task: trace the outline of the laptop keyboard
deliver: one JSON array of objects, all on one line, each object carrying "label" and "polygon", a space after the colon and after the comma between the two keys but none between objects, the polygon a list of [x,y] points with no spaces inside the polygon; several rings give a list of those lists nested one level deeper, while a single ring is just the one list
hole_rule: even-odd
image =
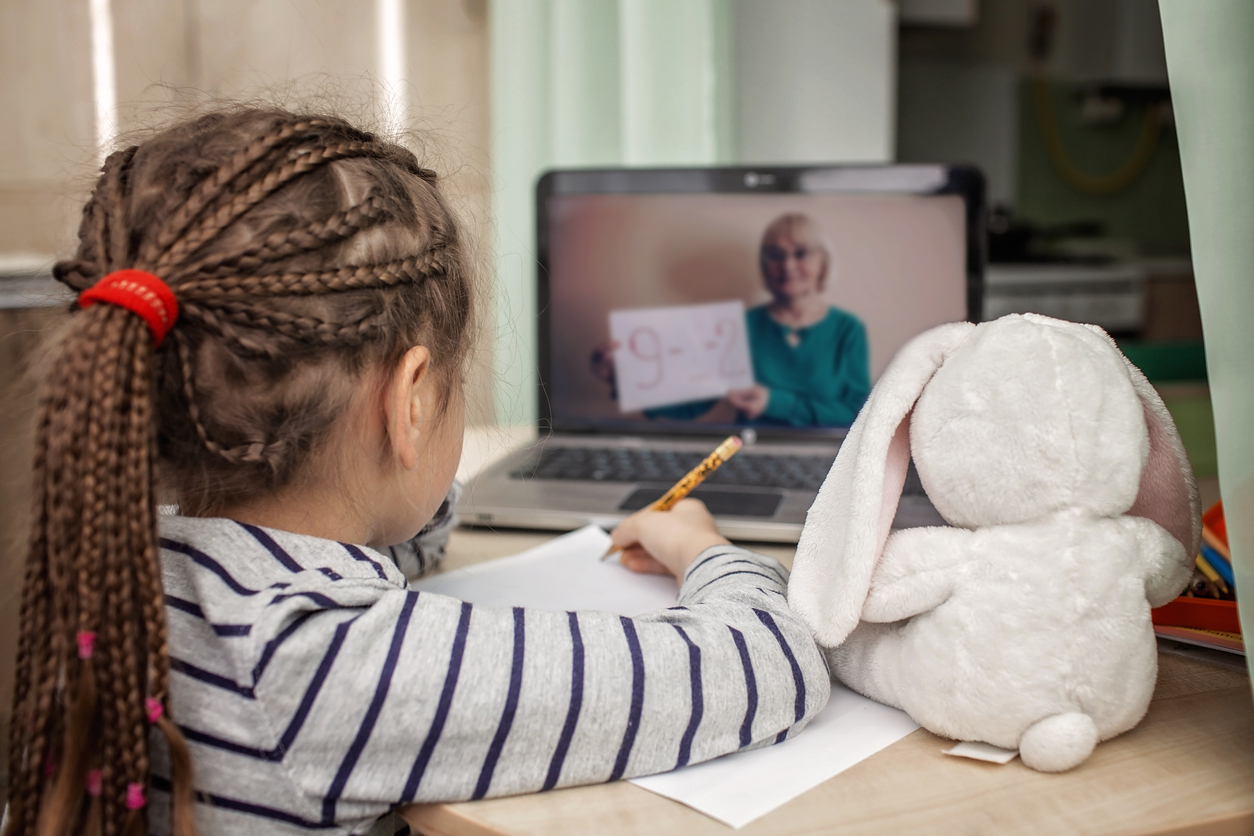
[{"label": "laptop keyboard", "polygon": [[[512,472],[510,477],[607,482],[649,482],[673,484],[703,460],[703,453],[641,448],[546,447],[540,455]],[[817,490],[832,465],[833,456],[766,455],[735,455],[705,480],[705,484],[715,485]]]},{"label": "laptop keyboard", "polygon": [[[673,484],[703,460],[703,453],[647,448],[548,446],[541,453],[510,473],[511,478],[524,479],[576,480],[613,483],[652,483]],[[753,453],[734,456],[706,479],[704,484],[730,486],[818,491],[831,466],[835,456],[821,455],[815,456]],[[924,495],[923,490],[912,462],[902,492],[907,495]]]}]

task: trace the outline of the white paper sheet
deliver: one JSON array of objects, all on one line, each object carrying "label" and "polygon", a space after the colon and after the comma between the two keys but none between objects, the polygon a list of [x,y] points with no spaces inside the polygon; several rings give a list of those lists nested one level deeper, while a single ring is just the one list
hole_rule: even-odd
[{"label": "white paper sheet", "polygon": [[513,556],[477,564],[458,570],[422,579],[412,584],[414,588],[450,596],[479,605],[495,607],[522,606],[554,611],[599,610],[629,616],[673,606],[678,592],[677,582],[671,576],[638,574],[625,569],[615,557],[603,562],[598,559],[610,544],[610,536],[598,526],[590,525]]},{"label": "white paper sheet", "polygon": [[942,752],[947,755],[962,757],[1003,765],[1009,762],[1018,756],[1018,750],[1008,750],[982,742],[964,741]]},{"label": "white paper sheet", "polygon": [[[904,712],[873,702],[833,682],[831,700],[800,735],[782,744],[730,755],[668,773],[632,780],[638,786],[672,799],[738,829],[906,736],[919,727]],[[597,526],[589,526],[517,555],[483,563],[418,581],[412,586],[488,606],[522,606],[552,610],[603,610],[630,616],[675,605],[677,583],[669,577],[631,573],[614,560],[602,562],[598,559],[610,543],[609,536]]]},{"label": "white paper sheet", "polygon": [[737,300],[709,304],[612,311],[609,315],[610,337],[620,345],[613,353],[620,409],[625,412],[721,396],[732,390],[750,387],[754,382],[746,332],[743,301]]},{"label": "white paper sheet", "polygon": [[737,828],[743,826],[872,755],[919,728],[906,713],[859,696],[838,683],[833,683],[831,700],[798,736],[779,745],[726,756],[669,773],[632,780],[639,786],[682,803]]}]

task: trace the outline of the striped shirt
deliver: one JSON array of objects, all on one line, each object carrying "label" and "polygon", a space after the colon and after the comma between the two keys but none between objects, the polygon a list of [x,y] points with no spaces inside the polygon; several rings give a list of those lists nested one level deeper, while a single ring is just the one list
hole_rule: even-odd
[{"label": "striped shirt", "polygon": [[[828,671],[807,630],[786,608],[786,571],[775,560],[731,546],[709,548],[687,570],[676,607],[629,619],[607,613],[482,608],[444,596],[411,590],[395,564],[373,549],[215,519],[164,517],[161,544],[169,633],[172,714],[190,744],[201,802],[196,821],[202,834],[327,833],[395,834],[406,829],[392,810],[410,802],[452,801],[515,794],[657,773],[734,751],[777,743],[798,732],[827,702]],[[169,833],[168,758],[159,734],[154,734],[150,824],[153,834]]]}]

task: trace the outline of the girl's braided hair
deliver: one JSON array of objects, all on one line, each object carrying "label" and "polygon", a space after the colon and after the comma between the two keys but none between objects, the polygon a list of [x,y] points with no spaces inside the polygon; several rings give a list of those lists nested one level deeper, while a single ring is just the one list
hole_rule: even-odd
[{"label": "girl's braided hair", "polygon": [[291,485],[338,422],[366,370],[392,368],[410,346],[425,344],[453,387],[470,341],[471,287],[456,227],[434,179],[409,152],[331,117],[297,115],[272,109],[213,113],[174,128],[110,156],[83,213],[76,258],[56,265],[56,278],[78,292],[119,268],[136,268],[159,275],[178,297],[179,321],[158,349],[144,320],[119,306],[100,304],[75,312],[51,359],[40,397],[34,468],[34,512],[23,594],[10,745],[10,826],[5,834],[146,833],[143,793],[148,784],[150,727],[159,728],[168,745],[173,787],[172,830],[180,836],[192,835],[192,775],[187,746],[169,714],[169,659],[157,536],[157,463],[186,513],[202,515]]}]

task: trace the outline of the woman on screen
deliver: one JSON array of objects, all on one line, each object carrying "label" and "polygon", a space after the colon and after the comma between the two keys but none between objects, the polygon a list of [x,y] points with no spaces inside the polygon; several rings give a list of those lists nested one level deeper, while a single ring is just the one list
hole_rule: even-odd
[{"label": "woman on screen", "polygon": [[[858,317],[827,303],[822,294],[833,277],[831,248],[813,220],[802,213],[788,213],[774,220],[765,230],[759,250],[759,267],[772,301],[746,311],[746,326],[754,370],[755,386],[730,392],[723,400],[705,400],[648,410],[644,414],[652,419],[806,427],[842,427],[851,425],[870,391],[869,354],[865,327]],[[592,356],[593,373],[613,384],[613,368],[602,348]]]},{"label": "woman on screen", "polygon": [[822,296],[833,271],[830,246],[813,220],[801,213],[788,213],[774,220],[763,233],[758,262],[771,302],[746,311],[746,322],[757,385],[729,393],[727,399],[748,421],[797,426],[848,426],[852,423],[870,391],[869,354],[865,327],[858,317],[829,304]]}]

